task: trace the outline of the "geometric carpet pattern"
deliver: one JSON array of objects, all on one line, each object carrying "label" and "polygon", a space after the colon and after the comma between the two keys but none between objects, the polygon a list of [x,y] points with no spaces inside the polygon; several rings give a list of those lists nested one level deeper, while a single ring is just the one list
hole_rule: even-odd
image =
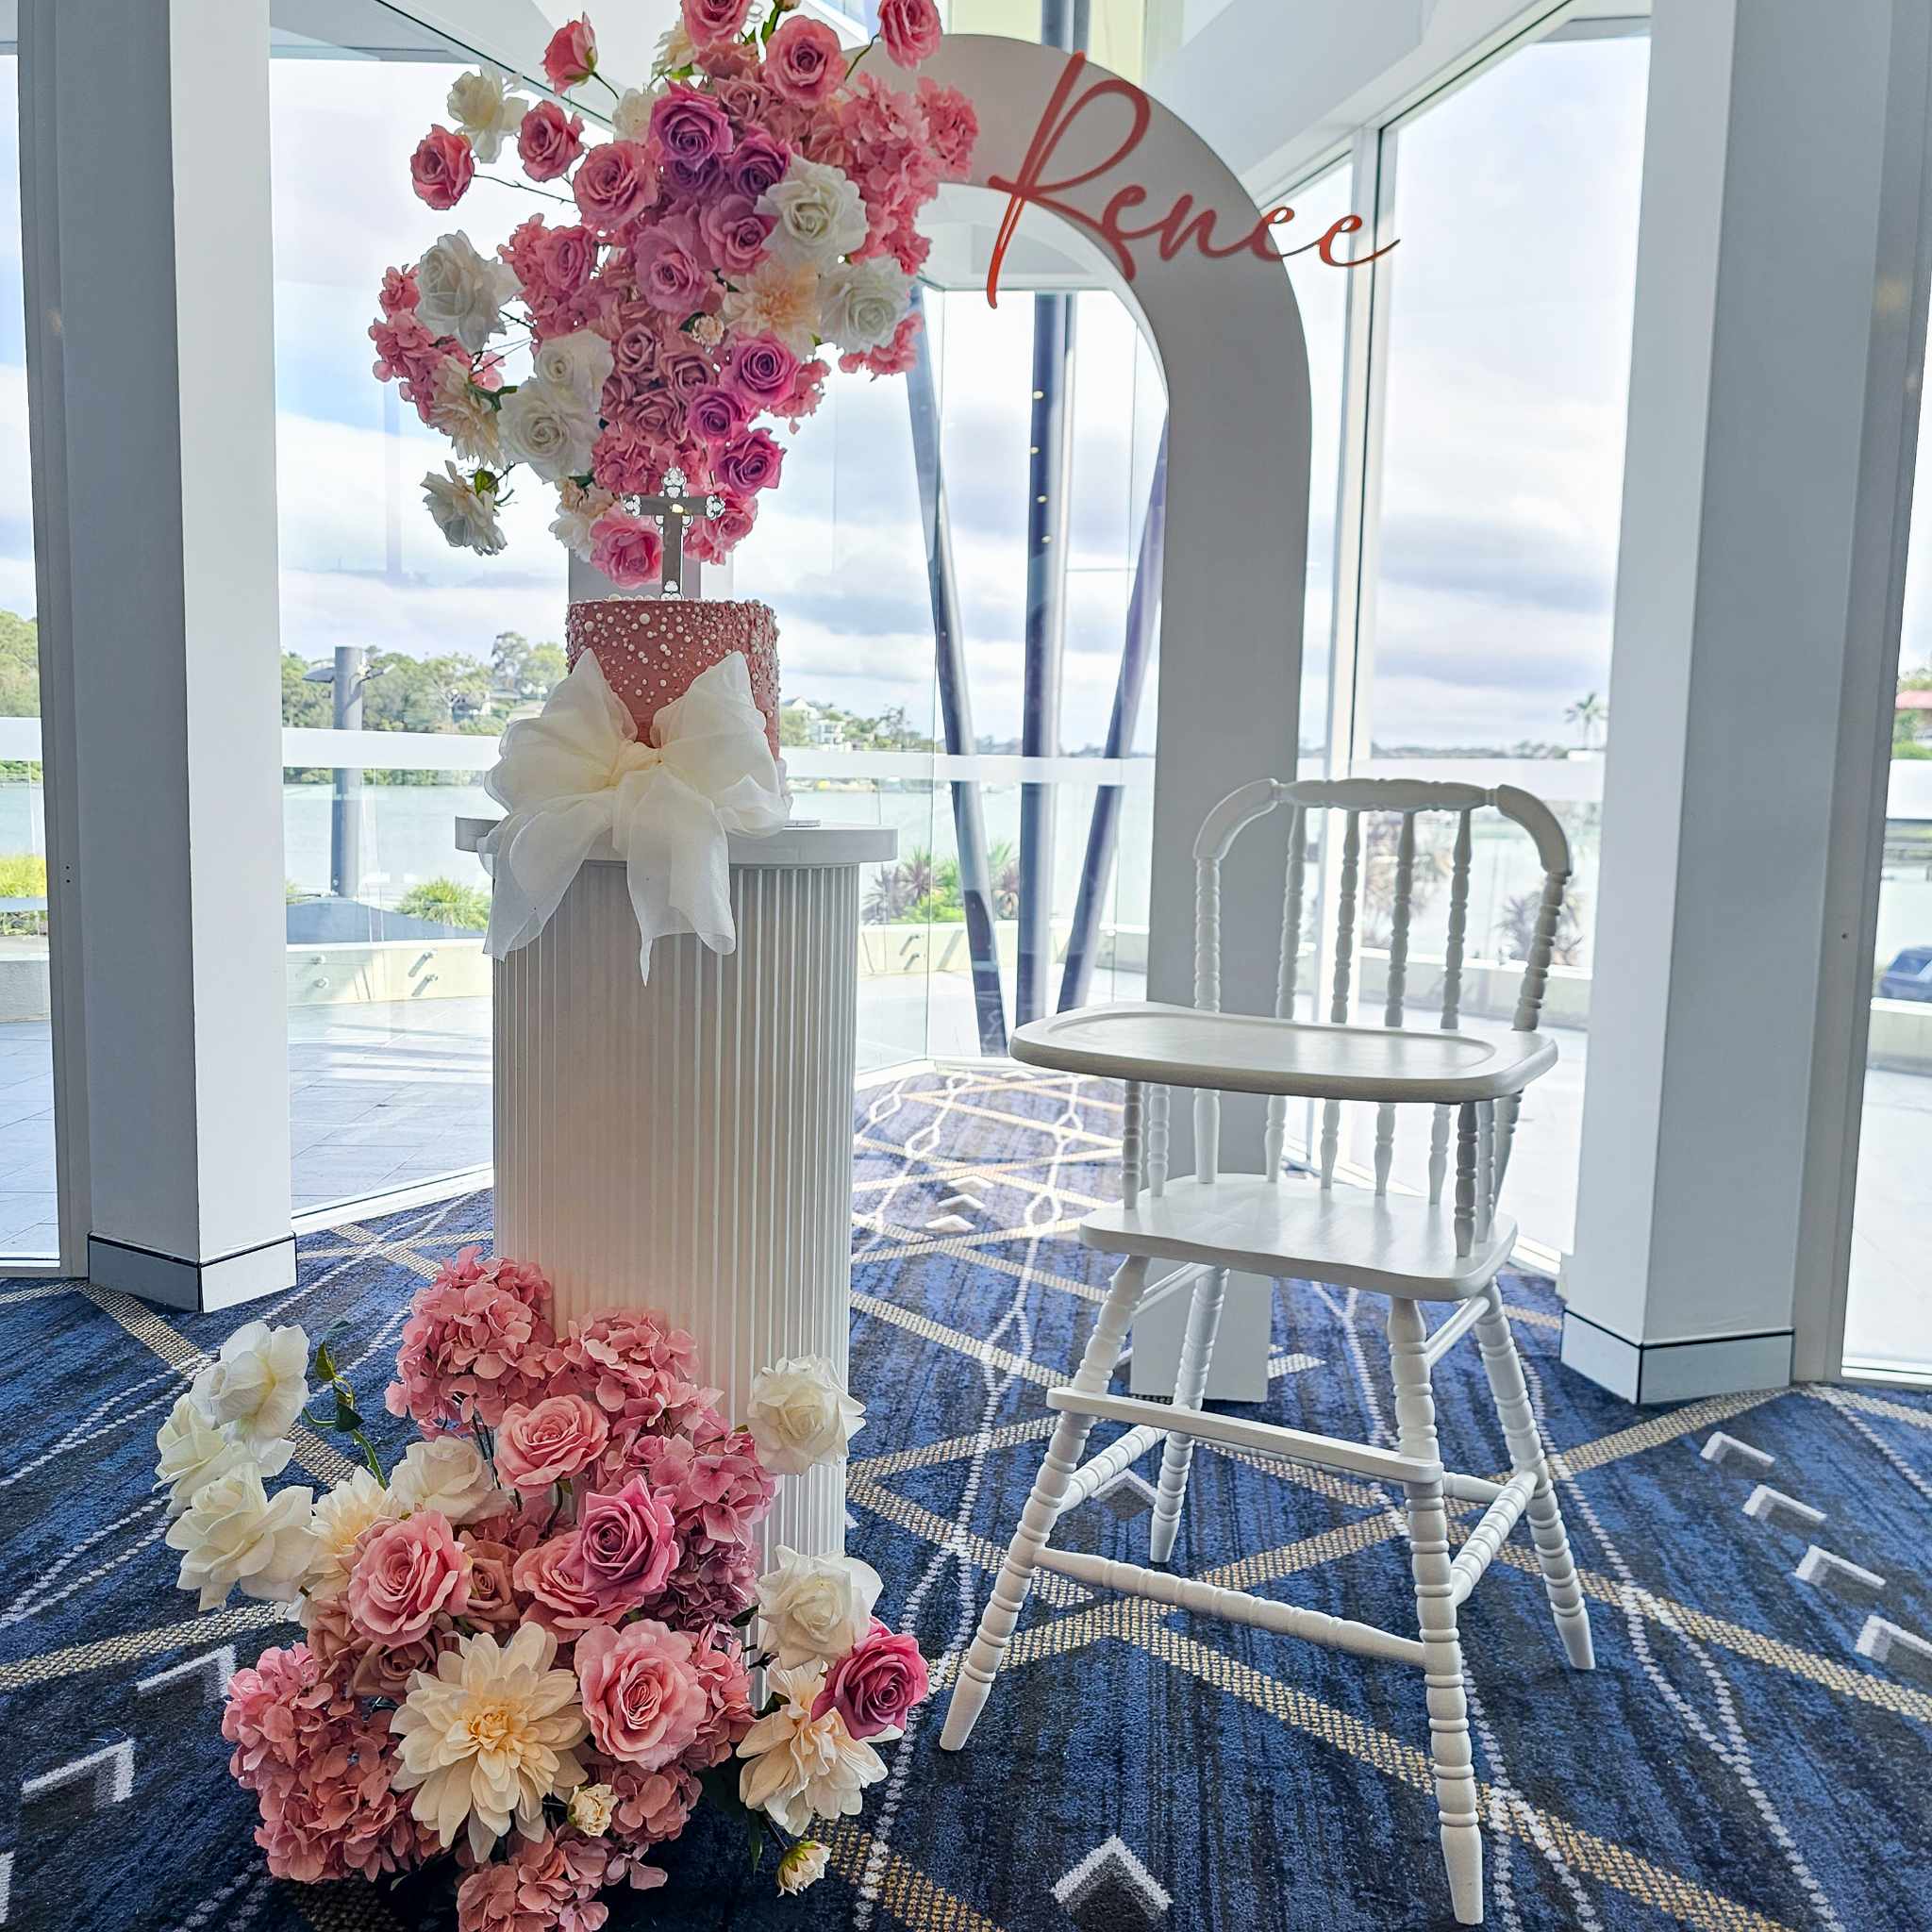
[{"label": "geometric carpet pattern", "polygon": [[[1889,1932],[1932,1922],[1932,1398],[1814,1387],[1635,1411],[1557,1364],[1558,1306],[1547,1282],[1506,1274],[1503,1287],[1591,1613],[1598,1669],[1568,1670],[1523,1530],[1462,1611],[1491,1926]],[[664,1856],[670,1885],[619,1905],[611,1925],[935,1932],[1367,1932],[1450,1924],[1427,1770],[1421,1674],[1042,1575],[969,1750],[938,1752],[943,1693],[923,1711],[858,1819],[834,1835],[832,1874],[797,1902],[740,1871],[740,1841],[701,1814]],[[151,1478],[154,1431],[186,1378],[241,1319],[297,1320],[333,1342],[388,1459],[404,1441],[378,1398],[409,1293],[460,1245],[489,1239],[490,1197],[481,1193],[306,1237],[292,1291],[238,1314],[166,1315],[79,1282],[0,1285],[0,1926],[388,1932],[435,1922],[421,1892],[272,1882],[250,1840],[252,1807],[227,1779],[215,1720],[227,1675],[290,1632],[276,1607],[242,1602],[201,1617],[176,1591]],[[1115,1193],[1122,1097],[1107,1084],[979,1068],[916,1074],[861,1093],[856,1124],[852,1385],[868,1410],[849,1472],[850,1547],[885,1576],[883,1609],[951,1674],[970,1635],[1052,1423],[1044,1393],[1070,1376],[1106,1286],[1105,1259],[1078,1244],[1079,1217]],[[1201,1444],[1174,1564],[1184,1574],[1407,1632],[1414,1624],[1406,1548],[1391,1491]],[[1392,1441],[1381,1302],[1316,1284],[1282,1283],[1275,1292],[1268,1403],[1239,1413],[1373,1442]],[[1474,1348],[1463,1345],[1435,1374],[1445,1460],[1500,1474],[1506,1453]],[[1062,1520],[1057,1544],[1144,1563],[1154,1457]],[[325,1484],[348,1468],[329,1443],[302,1438],[289,1478]]]}]

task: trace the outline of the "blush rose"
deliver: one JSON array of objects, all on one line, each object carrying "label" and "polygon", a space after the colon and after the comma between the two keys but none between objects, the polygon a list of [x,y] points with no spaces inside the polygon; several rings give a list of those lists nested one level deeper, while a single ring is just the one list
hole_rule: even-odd
[{"label": "blush rose", "polygon": [[775,30],[766,47],[765,73],[772,89],[783,99],[800,107],[816,107],[829,98],[844,76],[844,55],[838,36],[831,25],[794,12]]},{"label": "blush rose", "polygon": [[365,1533],[351,1569],[347,1591],[349,1611],[357,1629],[375,1642],[391,1647],[410,1643],[425,1636],[441,1614],[460,1615],[469,1602],[469,1559],[443,1515],[428,1509]]},{"label": "blush rose", "polygon": [[576,1531],[577,1548],[570,1562],[585,1595],[612,1619],[660,1595],[681,1554],[670,1496],[656,1494],[642,1478],[635,1475],[618,1491],[589,1495],[579,1507]]},{"label": "blush rose", "polygon": [[649,206],[658,192],[657,168],[649,150],[641,142],[619,140],[598,144],[588,151],[572,183],[575,199],[587,224],[607,233],[618,229]]},{"label": "blush rose", "polygon": [[747,496],[776,485],[781,472],[784,451],[768,431],[760,429],[741,433],[722,449],[713,467],[716,479],[724,489]]},{"label": "blush rose", "polygon": [[574,1654],[585,1716],[598,1748],[620,1761],[652,1772],[669,1764],[693,1742],[709,1713],[708,1700],[692,1666],[691,1639],[652,1619],[640,1619],[617,1632],[603,1624],[583,1633]]},{"label": "blush rose", "polygon": [[658,579],[661,571],[663,540],[654,525],[626,511],[612,510],[598,519],[591,528],[591,565],[621,589],[634,589]]},{"label": "blush rose", "polygon": [[750,0],[682,0],[681,13],[686,33],[695,47],[703,49],[736,38],[742,32],[750,6]]},{"label": "blush rose", "polygon": [[545,73],[552,88],[560,92],[582,83],[596,70],[597,47],[594,32],[586,15],[558,28],[547,44],[542,58]]},{"label": "blush rose", "polygon": [[909,69],[929,58],[938,48],[941,36],[941,22],[934,0],[881,0],[879,10],[879,32],[889,57],[896,65]]},{"label": "blush rose", "polygon": [[578,1474],[603,1453],[608,1439],[608,1425],[601,1413],[579,1394],[548,1397],[530,1407],[514,1406],[506,1409],[495,1443],[495,1460],[500,1478],[522,1493],[538,1493]]}]

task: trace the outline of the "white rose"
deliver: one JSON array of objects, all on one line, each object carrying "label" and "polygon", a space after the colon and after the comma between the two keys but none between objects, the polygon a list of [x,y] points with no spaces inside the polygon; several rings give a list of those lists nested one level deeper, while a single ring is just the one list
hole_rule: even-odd
[{"label": "white rose", "polygon": [[196,1376],[191,1391],[204,1417],[213,1424],[225,1426],[253,1452],[263,1451],[287,1434],[298,1419],[308,1399],[307,1369],[309,1357],[308,1340],[300,1325],[273,1328],[258,1320],[239,1328],[223,1344],[218,1357]]},{"label": "white rose", "polygon": [[859,190],[840,169],[794,157],[783,179],[763,193],[757,204],[758,211],[774,219],[776,225],[766,244],[771,254],[780,261],[824,268],[863,243],[869,227]]},{"label": "white rose", "polygon": [[447,109],[457,126],[467,136],[477,158],[487,163],[497,159],[505,138],[514,137],[529,107],[528,101],[508,92],[510,77],[487,63],[480,71],[462,74],[451,87],[447,99]]},{"label": "white rose", "polygon": [[604,386],[613,368],[613,352],[608,340],[587,328],[549,339],[536,345],[532,355],[536,377],[552,388],[575,395],[591,415],[596,413]]},{"label": "white rose", "polygon": [[517,275],[506,261],[479,255],[464,233],[441,236],[422,257],[415,271],[419,294],[416,315],[432,335],[453,337],[474,354],[482,350],[500,327],[500,309],[518,291]]},{"label": "white rose", "polygon": [[807,1557],[781,1546],[776,1551],[780,1566],[758,1579],[757,1589],[760,1638],[764,1648],[775,1653],[778,1665],[785,1668],[841,1658],[869,1632],[873,1607],[882,1591],[882,1578],[869,1566],[852,1557]]},{"label": "white rose", "polygon": [[765,1466],[776,1474],[797,1474],[822,1462],[845,1459],[849,1441],[863,1425],[864,1407],[838,1383],[831,1362],[821,1356],[783,1359],[753,1378],[746,1422]]},{"label": "white rose", "polygon": [[[655,74],[675,73],[691,65],[696,58],[696,47],[680,18],[658,38],[653,70]],[[624,138],[640,138],[627,135]]]},{"label": "white rose", "polygon": [[445,356],[437,362],[433,376],[429,418],[431,425],[448,437],[460,457],[472,462],[495,464],[502,460],[494,407],[486,394],[473,384],[468,367],[458,357]]},{"label": "white rose", "polygon": [[539,377],[524,383],[507,396],[498,413],[498,431],[505,450],[513,459],[526,462],[544,480],[556,482],[591,470],[591,447],[599,428],[595,408],[568,389],[558,388]]},{"label": "white rose", "polygon": [[308,1567],[312,1544],[311,1519],[312,1491],[306,1488],[285,1489],[271,1498],[264,1491],[259,1470],[251,1462],[199,1488],[185,1513],[170,1525],[165,1538],[168,1546],[183,1553],[177,1582],[182,1590],[199,1591],[199,1609],[205,1612],[221,1606],[237,1584],[249,1596],[270,1601],[294,1601]]},{"label": "white rose", "polygon": [[209,1421],[192,1393],[183,1392],[157,1435],[157,1486],[171,1488],[166,1516],[171,1520],[184,1512],[200,1487],[244,1465],[257,1462],[265,1475],[279,1474],[292,1455],[292,1445],[285,1441],[268,1445],[259,1458],[252,1457],[245,1441]]},{"label": "white rose", "polygon": [[[624,93],[611,114],[611,123],[618,139],[641,142],[647,138],[651,114],[658,96],[655,90],[629,89]],[[659,40],[658,66],[664,67],[667,45],[675,36],[682,36],[683,30],[681,22]],[[693,53],[687,39],[685,42],[686,59],[669,63],[675,66],[687,64]]]},{"label": "white rose", "polygon": [[586,562],[590,562],[592,547],[592,525],[616,500],[610,492],[594,485],[587,490],[568,479],[559,485],[558,512],[549,526],[550,534],[568,550]]},{"label": "white rose", "polygon": [[872,258],[859,262],[837,264],[826,272],[821,283],[821,333],[847,354],[861,355],[890,342],[908,309],[911,279],[891,258]]},{"label": "white rose", "polygon": [[452,1525],[459,1525],[502,1508],[508,1501],[497,1485],[490,1466],[470,1438],[459,1436],[443,1436],[413,1443],[390,1479],[390,1493],[401,1511],[427,1510],[441,1513]]},{"label": "white rose", "polygon": [[450,547],[470,549],[486,556],[500,553],[508,543],[497,519],[493,493],[482,492],[451,463],[445,463],[446,477],[440,477],[432,471],[423,477],[425,503]]},{"label": "white rose", "polygon": [[308,1565],[304,1581],[303,1623],[307,1625],[312,1605],[337,1596],[347,1585],[350,1555],[358,1538],[375,1524],[392,1520],[402,1512],[393,1496],[368,1470],[357,1470],[351,1477],[328,1490],[316,1502],[311,1519],[312,1540]]},{"label": "white rose", "polygon": [[615,1818],[616,1795],[613,1787],[606,1783],[579,1785],[571,1794],[567,1809],[568,1822],[589,1837],[603,1837]]}]

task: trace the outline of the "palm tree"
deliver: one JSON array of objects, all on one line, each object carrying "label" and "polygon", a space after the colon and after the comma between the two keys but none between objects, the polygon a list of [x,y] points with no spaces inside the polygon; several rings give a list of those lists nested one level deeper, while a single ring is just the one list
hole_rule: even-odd
[{"label": "palm tree", "polygon": [[1589,750],[1597,746],[1599,731],[1607,727],[1608,713],[1607,702],[1594,690],[1566,708],[1565,719],[1580,728],[1582,748]]}]

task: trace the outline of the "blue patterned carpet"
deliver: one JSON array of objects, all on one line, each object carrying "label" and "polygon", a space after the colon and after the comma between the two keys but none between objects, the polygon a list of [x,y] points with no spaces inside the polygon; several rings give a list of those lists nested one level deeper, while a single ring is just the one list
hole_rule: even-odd
[{"label": "blue patterned carpet", "polygon": [[[1505,1927],[1916,1930],[1932,1924],[1932,1674],[1902,1638],[1879,1660],[1857,1648],[1871,1620],[1932,1636],[1932,1400],[1811,1389],[1637,1413],[1557,1366],[1557,1303],[1543,1282],[1505,1278],[1544,1428],[1562,1455],[1564,1510],[1591,1606],[1599,1669],[1567,1671],[1522,1529],[1463,1612],[1488,1837],[1490,1924]],[[737,1874],[735,1845],[699,1821],[667,1855],[671,1886],[622,1907],[612,1925],[984,1932],[1419,1928],[1450,1923],[1427,1786],[1421,1685],[1411,1672],[1046,1579],[969,1753],[939,1754],[939,1700],[891,1760],[861,1824],[837,1838],[833,1875],[796,1904]],[[288,1634],[269,1606],[188,1615],[148,1487],[154,1431],[184,1378],[239,1317],[168,1318],[84,1285],[0,1285],[0,1923],[9,1927],[382,1929],[424,1924],[417,1901],[358,1885],[304,1890],[270,1882],[250,1841],[250,1804],[226,1779],[215,1712],[225,1673]],[[964,1644],[1050,1425],[1042,1395],[1072,1371],[1105,1275],[1074,1235],[1079,1214],[1112,1190],[1119,1094],[1090,1084],[986,1073],[920,1075],[862,1097],[854,1241],[854,1386],[870,1409],[851,1472],[852,1547],[885,1574],[888,1607],[939,1657]],[[1404,1629],[1413,1627],[1405,1548],[1386,1493],[1316,1472],[1290,1480],[1202,1447],[1175,1562],[1188,1573]],[[346,1334],[341,1350],[374,1415],[407,1297],[441,1257],[489,1233],[486,1195],[308,1238],[296,1290],[261,1313]],[[1270,1418],[1372,1440],[1391,1426],[1378,1305],[1301,1285],[1276,1298]],[[1506,1459],[1476,1355],[1466,1346],[1437,1372],[1444,1452],[1459,1467],[1491,1472]],[[1149,1491],[1131,1476],[1066,1521],[1059,1542],[1144,1562]],[[1795,1575],[1812,1543],[1883,1577],[1883,1591]],[[1743,1512],[1760,1480],[1825,1513],[1820,1526]],[[1775,1458],[1766,1470],[1699,1455],[1715,1430]],[[315,1476],[339,1473],[321,1445],[306,1453]],[[957,1210],[970,1232],[928,1228]]]}]

